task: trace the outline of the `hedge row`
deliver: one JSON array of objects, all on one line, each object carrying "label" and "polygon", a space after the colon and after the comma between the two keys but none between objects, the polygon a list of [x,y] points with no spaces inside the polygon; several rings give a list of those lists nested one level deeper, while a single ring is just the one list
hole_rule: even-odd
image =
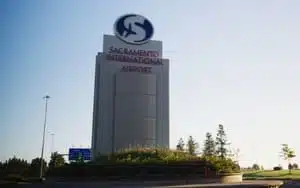
[{"label": "hedge row", "polygon": [[109,163],[127,162],[134,163],[163,163],[171,161],[191,161],[199,160],[199,157],[192,155],[189,154],[185,152],[177,151],[161,148],[132,148],[130,149],[125,149],[119,152],[112,155],[107,156],[103,156],[99,155],[95,160],[96,163],[106,164]]},{"label": "hedge row", "polygon": [[220,171],[227,172],[231,172],[239,170],[239,166],[229,159],[222,159],[218,157],[213,157],[201,158],[194,155],[191,155],[185,152],[176,151],[160,148],[136,148],[132,149],[127,149],[109,156],[100,156],[90,163],[75,163],[48,170],[48,176],[73,177],[102,177],[104,178],[117,176],[118,177],[141,177],[162,176],[166,177],[177,176],[204,175],[207,170],[215,174]]},{"label": "hedge row", "polygon": [[204,175],[205,173],[205,168],[213,172],[213,167],[207,164],[202,161],[198,161],[196,162],[192,162],[188,163],[186,162],[182,163],[178,162],[179,163],[157,164],[125,164],[127,163],[121,164],[102,165],[88,164],[72,164],[50,170],[48,172],[48,176],[71,177],[115,177],[113,176],[120,177],[134,177],[157,176],[169,176],[169,177],[173,176]]}]

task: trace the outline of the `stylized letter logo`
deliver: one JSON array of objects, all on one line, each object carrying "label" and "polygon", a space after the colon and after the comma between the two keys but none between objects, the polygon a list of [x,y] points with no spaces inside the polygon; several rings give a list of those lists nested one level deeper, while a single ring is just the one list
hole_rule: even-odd
[{"label": "stylized letter logo", "polygon": [[121,17],[115,22],[114,29],[115,35],[120,39],[125,42],[130,44],[134,44],[138,45],[146,43],[150,40],[153,35],[154,31],[153,27],[149,20],[144,17],[140,15],[132,14],[128,14]]}]

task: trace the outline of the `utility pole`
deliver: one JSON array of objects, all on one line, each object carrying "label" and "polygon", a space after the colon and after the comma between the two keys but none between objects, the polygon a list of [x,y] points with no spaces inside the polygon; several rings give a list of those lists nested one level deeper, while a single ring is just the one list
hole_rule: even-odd
[{"label": "utility pole", "polygon": [[44,120],[43,133],[42,144],[41,159],[40,174],[40,178],[44,177],[43,176],[43,157],[44,153],[45,139],[46,124],[47,122],[47,109],[48,101],[50,98],[50,96],[48,95],[44,96],[43,98],[45,101],[45,116]]}]

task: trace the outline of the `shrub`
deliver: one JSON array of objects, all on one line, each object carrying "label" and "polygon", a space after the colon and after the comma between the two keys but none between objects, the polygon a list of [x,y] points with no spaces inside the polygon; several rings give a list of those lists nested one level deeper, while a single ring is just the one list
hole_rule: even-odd
[{"label": "shrub", "polygon": [[177,175],[183,176],[195,174],[204,174],[205,167],[209,169],[212,172],[239,172],[239,166],[230,159],[222,159],[218,157],[206,157],[201,158],[181,151],[171,150],[160,148],[134,148],[120,151],[109,156],[99,156],[93,161],[84,164],[72,163],[59,168],[55,168],[48,172],[48,175],[53,176],[71,176],[89,177],[94,176],[106,178],[114,176],[118,176],[134,178],[143,176],[144,178],[149,177],[152,175],[163,175],[164,177]]},{"label": "shrub", "polygon": [[255,170],[260,170],[260,168],[258,164],[253,164],[252,169]]},{"label": "shrub", "polygon": [[282,167],[280,166],[276,166],[272,169],[275,171],[283,170],[282,169]]},{"label": "shrub", "polygon": [[223,173],[235,173],[240,172],[240,168],[239,165],[234,162],[230,159],[225,159],[218,157],[212,157],[209,159],[208,160],[216,172]]},{"label": "shrub", "polygon": [[199,160],[199,157],[197,157],[181,151],[171,150],[163,148],[133,148],[129,149],[126,149],[108,156],[97,156],[94,162],[96,164],[104,164],[121,163],[125,162],[128,163],[140,164],[149,163],[167,163],[173,161],[180,161]]},{"label": "shrub", "polygon": [[293,169],[298,169],[298,164],[296,163],[295,162],[292,166]]}]

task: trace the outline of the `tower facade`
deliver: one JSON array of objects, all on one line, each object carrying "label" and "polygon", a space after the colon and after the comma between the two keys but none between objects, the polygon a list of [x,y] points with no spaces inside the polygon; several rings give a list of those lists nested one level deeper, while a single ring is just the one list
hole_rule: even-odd
[{"label": "tower facade", "polygon": [[132,147],[147,147],[152,146],[169,147],[169,59],[163,59],[162,52],[162,41],[149,40],[141,44],[131,44],[120,39],[120,37],[111,35],[104,35],[103,42],[103,52],[99,52],[96,57],[94,99],[93,123],[92,138],[92,151],[93,155],[104,155],[124,149]]}]

